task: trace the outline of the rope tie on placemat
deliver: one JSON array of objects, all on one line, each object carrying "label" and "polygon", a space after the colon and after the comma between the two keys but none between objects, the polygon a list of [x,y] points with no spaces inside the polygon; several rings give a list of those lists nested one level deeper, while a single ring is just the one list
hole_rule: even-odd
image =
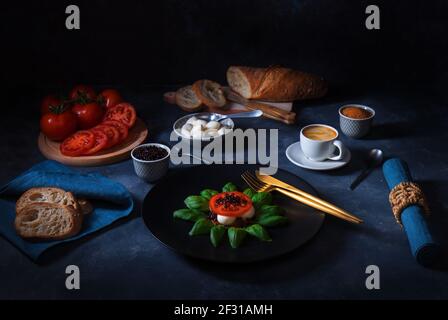
[{"label": "rope tie on placemat", "polygon": [[418,184],[411,182],[402,182],[395,186],[391,191],[389,195],[389,199],[392,209],[394,215],[397,222],[401,225],[401,215],[404,210],[408,207],[414,205],[418,205],[423,209],[426,214],[430,213],[429,207],[425,196],[421,188]]}]

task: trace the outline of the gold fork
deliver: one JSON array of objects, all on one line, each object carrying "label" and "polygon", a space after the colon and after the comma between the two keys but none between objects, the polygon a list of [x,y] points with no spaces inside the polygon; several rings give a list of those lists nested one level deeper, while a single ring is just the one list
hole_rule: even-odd
[{"label": "gold fork", "polygon": [[280,180],[268,175],[261,175],[258,170],[255,173],[257,179],[266,184],[270,185],[291,191],[302,196],[320,204],[324,206],[339,212],[342,214],[359,220],[358,218],[346,211],[328,202],[310,194],[302,190],[288,184]]},{"label": "gold fork", "polygon": [[296,193],[274,186],[263,183],[250,173],[246,171],[241,176],[246,183],[253,189],[257,192],[266,192],[277,191],[291,198],[304,204],[322,211],[344,220],[348,221],[352,223],[359,224],[363,221],[353,216],[347,215],[341,213],[314,201],[308,198],[302,196]]}]

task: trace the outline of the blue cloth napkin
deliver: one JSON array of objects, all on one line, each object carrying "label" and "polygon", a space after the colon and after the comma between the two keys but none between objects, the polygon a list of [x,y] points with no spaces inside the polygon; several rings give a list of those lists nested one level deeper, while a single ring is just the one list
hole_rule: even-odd
[{"label": "blue cloth napkin", "polygon": [[[44,251],[58,244],[78,239],[101,229],[130,214],[133,209],[133,200],[131,195],[123,185],[111,180],[100,174],[94,173],[85,174],[69,168],[55,161],[45,161],[33,167],[1,188],[0,193],[0,234],[6,238],[19,249],[33,260],[37,260]],[[23,239],[17,235],[14,228],[15,212],[15,202],[23,192],[34,187],[58,187],[71,192],[78,197],[88,199],[94,206],[94,212],[85,217],[81,231],[78,235],[65,240],[40,242],[31,242]]]},{"label": "blue cloth napkin", "polygon": [[[422,209],[416,205],[407,207],[403,212],[401,216],[403,227],[407,236],[412,254],[416,258],[417,262],[424,266],[431,266],[437,263],[440,257],[440,247],[433,238],[431,234],[425,219],[425,215]],[[408,167],[406,163],[400,159],[394,158],[385,162],[383,166],[383,172],[387,183],[391,191],[396,185],[402,182],[412,182],[412,178]]]}]

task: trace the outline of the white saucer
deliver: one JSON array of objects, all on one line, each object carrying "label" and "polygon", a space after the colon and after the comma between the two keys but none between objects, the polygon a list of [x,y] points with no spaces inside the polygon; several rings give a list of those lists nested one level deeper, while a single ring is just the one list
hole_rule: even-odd
[{"label": "white saucer", "polygon": [[335,161],[331,160],[321,161],[322,162],[313,161],[307,158],[303,153],[300,145],[300,141],[289,146],[286,151],[286,155],[289,160],[294,164],[298,166],[306,169],[323,171],[326,170],[331,170],[339,168],[344,166],[350,162],[351,158],[351,152],[346,147],[346,153],[343,159]]}]

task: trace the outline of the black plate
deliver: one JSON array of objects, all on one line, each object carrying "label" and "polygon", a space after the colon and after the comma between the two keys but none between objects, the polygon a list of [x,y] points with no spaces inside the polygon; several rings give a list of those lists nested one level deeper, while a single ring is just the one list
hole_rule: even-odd
[{"label": "black plate", "polygon": [[[213,248],[208,236],[200,236],[190,237],[188,233],[194,223],[174,219],[172,213],[178,209],[185,208],[184,200],[188,195],[199,194],[201,190],[208,188],[220,190],[225,183],[232,182],[242,189],[247,187],[240,176],[245,170],[255,171],[259,167],[247,165],[203,165],[195,167],[174,169],[150,191],[144,200],[142,213],[145,224],[155,237],[170,248],[178,252],[189,256],[218,262],[239,263],[244,263],[264,260],[287,253],[297,248],[312,238],[319,231],[325,215],[314,209],[301,204],[276,192],[274,196],[274,203],[283,207],[290,222],[284,226],[268,229],[273,241],[269,242],[263,242],[248,236],[241,247],[237,249],[232,249],[226,240],[217,248]],[[317,195],[316,191],[305,181],[286,171],[280,170],[274,176],[313,195]]]}]

